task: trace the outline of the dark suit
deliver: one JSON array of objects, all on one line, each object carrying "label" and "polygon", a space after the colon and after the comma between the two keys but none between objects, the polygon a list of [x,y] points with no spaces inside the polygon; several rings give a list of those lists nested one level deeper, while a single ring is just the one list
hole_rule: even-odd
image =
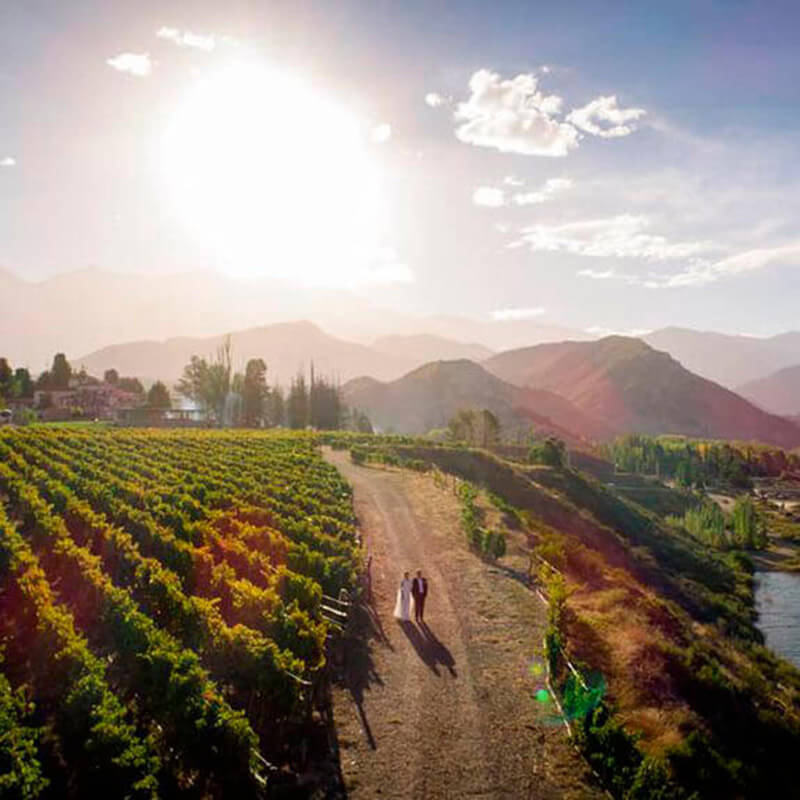
[{"label": "dark suit", "polygon": [[414,601],[415,619],[421,623],[424,619],[424,608],[428,590],[428,584],[426,578],[413,577],[411,591]]}]

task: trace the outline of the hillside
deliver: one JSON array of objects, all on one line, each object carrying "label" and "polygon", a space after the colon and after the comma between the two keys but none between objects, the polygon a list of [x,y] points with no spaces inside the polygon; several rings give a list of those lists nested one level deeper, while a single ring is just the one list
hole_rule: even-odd
[{"label": "hillside", "polygon": [[568,342],[544,345],[501,353],[484,362],[484,366],[497,377],[515,385],[547,390],[562,396],[590,417],[602,420],[616,432],[669,433],[711,438],[754,440],[789,448],[800,445],[800,428],[783,418],[764,412],[733,392],[690,372],[669,355],[655,350],[640,340],[613,335],[595,342]]},{"label": "hillside", "polygon": [[[243,366],[247,359],[261,357],[268,365],[268,381],[280,381],[285,386],[301,367],[307,369],[312,360],[320,374],[333,375],[343,381],[365,374],[384,380],[394,379],[419,365],[424,359],[415,357],[410,350],[404,355],[399,347],[394,353],[343,340],[329,335],[311,322],[279,323],[235,332],[230,335],[236,364]],[[183,368],[192,355],[209,356],[214,355],[225,337],[217,336],[206,338],[175,337],[162,342],[146,341],[115,345],[76,359],[75,363],[86,367],[91,374],[100,374],[112,366],[125,375],[136,375],[172,383],[180,377]],[[458,343],[437,340],[428,344],[431,351],[437,344],[445,349],[458,348]]]},{"label": "hillside", "polygon": [[[486,530],[503,528],[510,546],[498,572],[510,572],[516,546],[525,553],[514,565],[521,571],[538,556],[557,566],[558,572],[540,568],[537,585],[548,597],[552,628],[545,644],[551,672],[551,686],[558,687],[578,742],[614,798],[725,799],[789,796],[793,778],[792,758],[800,728],[796,699],[800,684],[800,672],[761,645],[762,637],[755,625],[752,569],[741,555],[715,551],[694,539],[684,530],[576,470],[513,466],[481,450],[385,442],[375,450],[417,463],[428,462],[473,484],[473,493],[461,491],[463,504]],[[583,673],[588,697],[584,698],[564,660],[566,654]],[[481,508],[481,492],[492,493]],[[504,634],[497,627],[495,642]]]},{"label": "hillside", "polygon": [[772,413],[790,416],[800,414],[800,364],[779,370],[764,378],[748,382],[738,387],[737,392],[760,407]]},{"label": "hillside", "polygon": [[777,370],[800,362],[800,332],[790,332],[767,338],[728,335],[714,332],[668,327],[640,337],[653,348],[667,352],[689,370],[732,389],[747,382],[764,377]]},{"label": "hillside", "polygon": [[596,438],[606,431],[605,427],[576,408],[566,400],[546,391],[518,388],[497,378],[475,363],[467,360],[431,362],[389,384],[368,378],[360,378],[345,385],[343,391],[346,403],[364,410],[379,428],[404,433],[424,433],[432,429],[444,427],[461,408],[487,408],[495,414],[508,433],[516,429],[528,430],[532,426],[540,430],[556,433],[571,441],[586,438]]},{"label": "hillside", "polygon": [[438,360],[452,360],[467,359],[478,362],[488,358],[495,353],[490,349],[478,343],[466,343],[455,341],[431,334],[419,334],[406,336],[396,335],[382,337],[374,341],[371,348],[394,357],[417,361],[420,364]]}]

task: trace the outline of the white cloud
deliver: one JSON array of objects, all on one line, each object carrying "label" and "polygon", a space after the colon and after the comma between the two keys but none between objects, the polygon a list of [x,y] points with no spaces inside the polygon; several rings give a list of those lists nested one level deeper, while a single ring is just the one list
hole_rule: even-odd
[{"label": "white cloud", "polygon": [[567,178],[555,178],[548,179],[540,190],[531,192],[523,192],[515,193],[512,198],[512,202],[516,205],[520,206],[543,203],[550,199],[554,194],[563,190],[570,188],[573,184],[572,180]]},{"label": "white cloud", "polygon": [[517,193],[513,195],[512,200],[514,204],[520,206],[544,203],[548,200],[548,195],[542,191],[535,191],[533,192]]},{"label": "white cloud", "polygon": [[495,188],[482,186],[475,189],[472,196],[473,204],[481,206],[495,208],[505,206],[505,194],[503,190]]},{"label": "white cloud", "polygon": [[[519,239],[511,245],[527,245],[533,251],[563,252],[592,257],[638,258],[650,261],[680,260],[718,249],[713,243],[706,241],[673,242],[661,235],[649,233],[650,220],[643,215],[622,214],[614,217],[580,221],[551,225],[540,224],[523,228]],[[597,273],[589,277],[613,277]]]},{"label": "white cloud", "polygon": [[372,130],[370,134],[371,141],[380,144],[384,143],[390,139],[392,132],[391,124],[386,123],[382,123],[375,126]]},{"label": "white cloud", "polygon": [[[682,268],[674,272],[658,272],[650,271],[644,274],[636,274],[621,272],[611,268],[605,270],[581,269],[577,275],[597,280],[615,280],[652,289],[702,287],[736,275],[760,270],[773,265],[800,263],[800,242],[794,242],[782,246],[752,249],[715,260],[705,257],[689,257]],[[680,243],[669,245],[663,256],[656,256],[657,261],[680,257],[680,251],[694,250],[698,252],[721,249],[709,243]]]},{"label": "white cloud", "polygon": [[735,275],[760,270],[772,265],[791,263],[800,264],[800,241],[777,247],[752,249],[715,261],[704,259],[696,259],[680,272],[663,276],[653,274],[640,282],[647,288],[670,288],[696,286],[704,286]]},{"label": "white cloud", "polygon": [[430,92],[425,95],[425,102],[429,107],[436,108],[442,106],[446,102],[444,96],[434,92]]},{"label": "white cloud", "polygon": [[632,124],[646,114],[645,110],[640,108],[620,109],[615,94],[608,96],[600,96],[593,100],[583,107],[572,110],[567,116],[567,120],[582,130],[593,135],[605,138],[614,138],[626,136],[634,132],[636,126]]},{"label": "white cloud", "polygon": [[546,181],[545,186],[545,191],[550,194],[566,189],[572,188],[574,182],[569,178],[551,178]]},{"label": "white cloud", "polygon": [[176,28],[166,26],[162,26],[156,33],[156,37],[171,41],[181,47],[188,47],[202,50],[208,52],[213,51],[216,46],[216,40],[214,36],[210,35],[209,36],[196,34],[190,31],[181,31]]},{"label": "white cloud", "polygon": [[539,91],[537,79],[533,74],[521,74],[512,79],[502,79],[499,74],[483,69],[474,73],[469,81],[470,95],[466,101],[458,103],[454,116],[457,123],[456,136],[463,142],[497,149],[502,152],[555,157],[564,156],[578,145],[578,133],[575,127],[554,117],[561,112],[562,100],[558,95],[546,95]]},{"label": "white cloud", "polygon": [[[554,178],[546,181],[539,190],[530,192],[516,192],[508,197],[504,189],[483,186],[476,189],[473,193],[472,202],[476,205],[495,208],[510,204],[521,206],[547,202],[556,193],[572,186],[572,180],[567,178]],[[523,181],[510,176],[503,179],[503,184],[518,187],[523,185]]]},{"label": "white cloud", "polygon": [[514,321],[530,319],[543,315],[546,310],[542,307],[529,307],[527,308],[507,308],[494,310],[490,312],[491,316],[494,321]]},{"label": "white cloud", "polygon": [[106,63],[117,71],[125,72],[138,77],[144,77],[150,74],[152,70],[152,62],[149,53],[132,53],[126,52],[118,55],[113,58],[107,59]]},{"label": "white cloud", "polygon": [[16,159],[12,157],[8,156],[0,159],[0,167],[12,167],[16,165]]}]

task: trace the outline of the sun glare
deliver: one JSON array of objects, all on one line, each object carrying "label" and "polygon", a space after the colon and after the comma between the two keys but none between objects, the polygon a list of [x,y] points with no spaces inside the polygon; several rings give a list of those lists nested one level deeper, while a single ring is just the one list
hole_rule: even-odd
[{"label": "sun glare", "polygon": [[356,282],[372,252],[379,248],[382,229],[382,196],[377,166],[370,152],[369,130],[346,110],[297,79],[254,64],[233,64],[200,81],[177,109],[164,137],[163,168],[169,197],[176,212],[202,246],[209,247],[227,270],[238,274],[288,276],[302,283],[340,285]]}]

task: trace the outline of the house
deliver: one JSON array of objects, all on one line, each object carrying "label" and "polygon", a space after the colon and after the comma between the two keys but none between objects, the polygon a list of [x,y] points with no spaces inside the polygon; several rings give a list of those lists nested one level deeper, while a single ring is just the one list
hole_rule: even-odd
[{"label": "house", "polygon": [[74,418],[78,417],[96,419],[113,419],[117,408],[141,406],[145,401],[144,396],[124,391],[115,386],[94,380],[78,381],[74,379],[70,381],[70,388],[62,390],[35,390],[34,395],[34,406],[40,410],[43,419],[49,420]]},{"label": "house", "polygon": [[120,407],[115,410],[114,418],[118,425],[136,427],[208,427],[212,424],[209,419],[207,412],[201,409],[155,409],[142,406],[135,407]]}]

